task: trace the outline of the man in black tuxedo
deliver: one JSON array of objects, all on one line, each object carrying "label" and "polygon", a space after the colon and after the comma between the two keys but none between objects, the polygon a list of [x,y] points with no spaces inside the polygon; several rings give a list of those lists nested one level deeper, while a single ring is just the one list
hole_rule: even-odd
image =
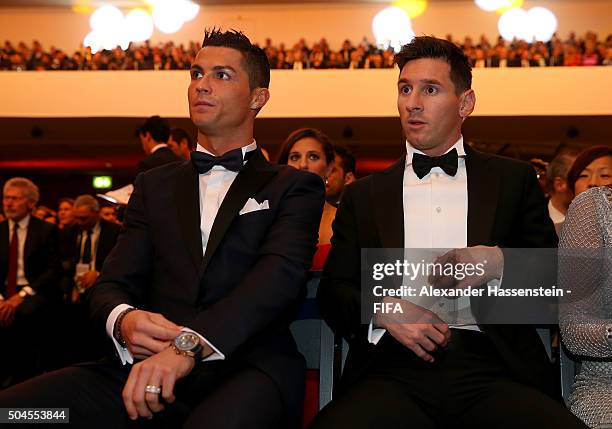
[{"label": "man in black tuxedo", "polygon": [[143,150],[147,156],[138,163],[138,173],[169,163],[181,161],[181,158],[174,153],[167,144],[170,134],[170,126],[166,120],[157,115],[149,118],[145,121],[137,131]]},{"label": "man in black tuxedo", "polygon": [[300,302],[316,244],[318,227],[324,202],[324,185],[320,177],[288,167],[268,164],[252,137],[255,115],[269,101],[269,64],[264,52],[241,33],[214,30],[205,34],[203,45],[191,67],[188,95],[191,118],[198,129],[198,146],[190,161],[161,167],[139,175],[126,212],[124,225],[116,246],[107,259],[97,283],[89,293],[92,315],[99,328],[108,332],[123,363],[135,363],[124,367],[117,362],[86,364],[56,372],[0,393],[0,406],[70,406],[70,422],[77,427],[126,427],[140,417],[166,422],[170,427],[245,428],[298,427],[304,390],[304,359],[298,352],[288,327]]},{"label": "man in black tuxedo", "polygon": [[379,314],[364,318],[369,324],[362,324],[361,248],[455,248],[458,257],[477,250],[487,255],[489,266],[478,284],[499,281],[511,283],[518,274],[508,267],[504,247],[556,247],[557,239],[533,170],[529,164],[475,151],[463,143],[461,125],[474,109],[475,95],[471,87],[471,70],[466,56],[452,43],[430,37],[417,37],[395,57],[400,69],[398,84],[398,109],[406,140],[407,155],[388,169],[358,181],[347,187],[336,216],[331,249],[318,292],[318,300],[322,314],[334,331],[346,339],[350,346],[339,394],[314,422],[313,428],[353,427],[424,428],[444,427],[463,428],[500,428],[585,427],[554,399],[555,389],[551,365],[535,329],[530,325],[487,325],[480,323],[475,309],[470,323],[449,325],[434,312],[396,298],[385,298],[385,302],[400,305],[404,312],[420,319],[407,322]]},{"label": "man in black tuxedo", "polygon": [[58,231],[56,226],[31,216],[39,197],[38,187],[28,179],[16,177],[8,180],[3,187],[3,210],[8,219],[0,223],[0,342],[4,345],[0,358],[0,383],[10,375],[12,383],[25,380],[45,368],[48,361],[48,345],[45,341],[49,333],[48,328],[53,321],[49,314],[54,305],[59,303],[61,296],[59,292],[59,270],[57,250],[58,238]]},{"label": "man in black tuxedo", "polygon": [[66,363],[71,363],[101,357],[104,353],[105,340],[102,336],[103,332],[95,332],[90,322],[88,305],[84,298],[84,294],[94,285],[102,270],[103,265],[107,257],[116,244],[120,229],[117,223],[107,221],[101,218],[99,203],[92,195],[81,195],[75,200],[73,210],[74,224],[60,232],[60,239],[62,252],[63,283],[62,288],[66,294],[68,306],[67,310],[67,330],[73,335],[82,339],[78,348],[69,342],[64,348]]}]

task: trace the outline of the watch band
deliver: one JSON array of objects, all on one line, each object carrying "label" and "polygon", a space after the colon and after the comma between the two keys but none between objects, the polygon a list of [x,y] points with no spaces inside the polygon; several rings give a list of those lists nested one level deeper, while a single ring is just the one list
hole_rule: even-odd
[{"label": "watch band", "polygon": [[115,322],[113,330],[113,337],[119,344],[122,348],[127,349],[127,344],[121,333],[121,325],[126,315],[131,312],[137,310],[136,308],[132,307],[121,312],[118,316]]}]

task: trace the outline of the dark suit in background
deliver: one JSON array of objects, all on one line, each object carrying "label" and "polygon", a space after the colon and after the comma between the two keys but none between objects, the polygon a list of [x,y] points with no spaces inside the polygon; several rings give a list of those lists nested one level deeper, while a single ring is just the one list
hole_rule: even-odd
[{"label": "dark suit in background", "polygon": [[[44,369],[48,369],[51,340],[50,335],[58,335],[51,313],[58,308],[61,298],[61,291],[59,287],[60,274],[58,252],[58,230],[56,226],[30,216],[24,248],[24,273],[30,287],[35,291],[36,295],[26,297],[21,305],[17,308],[12,326],[0,329],[0,341],[3,345],[0,355],[0,375],[13,375],[13,381],[20,381],[29,378]],[[8,273],[9,251],[9,222],[6,220],[0,224],[0,293],[7,299],[5,285]]]},{"label": "dark suit in background", "polygon": [[[87,303],[82,299],[77,302],[70,302],[73,291],[76,287],[74,279],[76,271],[76,266],[82,258],[81,251],[81,230],[75,225],[60,231],[61,260],[62,264],[62,289],[64,293],[67,309],[65,321],[66,342],[61,353],[58,349],[59,358],[63,365],[102,357],[107,345],[104,332],[94,330],[89,315],[89,309]],[[100,273],[107,257],[115,245],[121,228],[118,224],[100,219],[100,232],[96,247],[93,268]],[[77,347],[72,342],[72,338],[81,338]]]},{"label": "dark suit in background", "polygon": [[156,167],[170,163],[183,161],[170,149],[166,146],[158,149],[153,152],[143,159],[139,161],[137,169],[138,173],[144,172]]}]

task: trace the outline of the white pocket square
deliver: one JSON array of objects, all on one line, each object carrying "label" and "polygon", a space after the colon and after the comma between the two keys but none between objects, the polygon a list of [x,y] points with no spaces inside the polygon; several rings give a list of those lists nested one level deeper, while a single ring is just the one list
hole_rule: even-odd
[{"label": "white pocket square", "polygon": [[254,198],[249,198],[242,209],[239,211],[239,215],[243,215],[249,213],[257,211],[269,209],[269,201],[265,199],[262,203],[258,203]]}]

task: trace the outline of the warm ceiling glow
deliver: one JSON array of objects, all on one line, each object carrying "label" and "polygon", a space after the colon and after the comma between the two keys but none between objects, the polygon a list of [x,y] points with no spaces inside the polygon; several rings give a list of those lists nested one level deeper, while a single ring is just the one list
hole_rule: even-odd
[{"label": "warm ceiling glow", "polygon": [[531,42],[535,40],[546,42],[550,40],[557,29],[558,24],[557,19],[553,12],[545,8],[540,7],[536,7],[526,11],[523,9],[512,9],[503,14],[498,21],[498,29],[500,34],[504,39],[509,41],[515,38]]},{"label": "warm ceiling glow", "polygon": [[503,6],[496,10],[497,13],[501,15],[512,9],[519,8],[523,7],[524,1],[525,0],[507,0],[507,4]]},{"label": "warm ceiling glow", "polygon": [[475,0],[476,5],[485,11],[492,12],[509,5],[510,0]]},{"label": "warm ceiling glow", "polygon": [[134,42],[143,42],[151,38],[154,31],[154,25],[151,17],[144,9],[132,9],[126,16],[126,26],[128,33],[129,39]]},{"label": "warm ceiling glow", "polygon": [[423,14],[427,8],[427,0],[397,0],[392,3],[392,6],[397,7],[405,11],[411,19],[413,19]]},{"label": "warm ceiling glow", "polygon": [[410,19],[404,10],[396,7],[389,7],[379,12],[374,18],[372,22],[372,29],[378,46],[385,47],[391,46],[397,52],[400,50],[401,46],[411,41],[415,34],[412,28]]}]

